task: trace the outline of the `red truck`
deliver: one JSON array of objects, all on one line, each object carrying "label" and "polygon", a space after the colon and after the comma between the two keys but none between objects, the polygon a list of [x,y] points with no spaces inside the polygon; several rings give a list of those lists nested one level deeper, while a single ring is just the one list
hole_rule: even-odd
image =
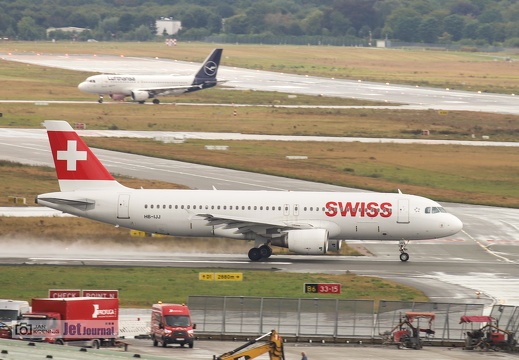
[{"label": "red truck", "polygon": [[196,324],[192,323],[191,317],[189,309],[186,305],[157,303],[152,306],[151,323],[151,336],[154,346],[158,346],[159,342],[163,347],[167,347],[170,344],[180,344],[182,347],[187,344],[192,349],[194,345],[194,329],[196,329]]},{"label": "red truck", "polygon": [[78,297],[76,298],[40,298],[32,299],[32,311],[24,314],[19,322],[15,327],[13,337],[34,341],[42,341],[61,345],[67,342],[76,341],[95,348],[115,344],[118,333],[119,300],[115,298],[98,298]]}]

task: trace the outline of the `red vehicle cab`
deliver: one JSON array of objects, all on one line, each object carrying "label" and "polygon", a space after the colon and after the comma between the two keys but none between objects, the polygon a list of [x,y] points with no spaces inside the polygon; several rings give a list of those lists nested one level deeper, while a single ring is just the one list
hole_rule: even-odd
[{"label": "red vehicle cab", "polygon": [[183,347],[184,345],[188,344],[191,349],[194,345],[194,330],[197,325],[192,323],[191,317],[189,309],[186,305],[174,304],[164,304],[160,302],[152,306],[151,323],[151,337],[153,341],[153,345],[157,347],[160,342],[163,347],[167,347],[168,344],[179,344]]}]

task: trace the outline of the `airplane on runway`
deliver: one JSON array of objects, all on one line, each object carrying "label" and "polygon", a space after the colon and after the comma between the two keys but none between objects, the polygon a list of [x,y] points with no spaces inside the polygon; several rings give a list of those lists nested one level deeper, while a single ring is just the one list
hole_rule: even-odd
[{"label": "airplane on runway", "polygon": [[110,75],[106,74],[90,76],[83,82],[78,85],[79,90],[90,93],[99,94],[99,103],[103,103],[103,97],[106,93],[114,100],[123,100],[130,95],[133,100],[143,104],[148,98],[153,98],[153,104],[159,104],[160,100],[155,96],[178,95],[187,92],[191,92],[213,87],[222,82],[216,79],[218,69],[223,49],[214,49],[212,53],[208,56],[198,71],[193,75],[186,76],[172,75]]},{"label": "airplane on runway", "polygon": [[406,261],[410,258],[405,248],[409,240],[433,239],[454,235],[462,229],[462,222],[455,216],[446,212],[438,203],[423,197],[399,193],[361,193],[285,191],[186,190],[134,189],[126,187],[117,182],[78,135],[66,121],[50,120],[44,122],[47,131],[61,192],[41,194],[35,199],[38,204],[79,216],[122,227],[153,233],[176,236],[219,237],[255,241],[255,245],[248,251],[249,260],[256,261],[272,256],[272,246],[284,247],[297,254],[316,255],[340,250],[343,240],[399,240],[400,261]]}]

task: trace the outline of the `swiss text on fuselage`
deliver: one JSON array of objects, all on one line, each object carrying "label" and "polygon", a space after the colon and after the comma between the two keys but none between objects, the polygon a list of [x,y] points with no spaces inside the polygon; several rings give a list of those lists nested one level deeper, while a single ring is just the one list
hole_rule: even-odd
[{"label": "swiss text on fuselage", "polygon": [[345,217],[347,216],[352,217],[365,217],[365,216],[373,218],[378,216],[386,218],[391,216],[392,212],[392,204],[388,202],[379,203],[375,202],[341,202],[331,201],[326,203],[326,209],[325,214],[330,217],[340,216]]}]

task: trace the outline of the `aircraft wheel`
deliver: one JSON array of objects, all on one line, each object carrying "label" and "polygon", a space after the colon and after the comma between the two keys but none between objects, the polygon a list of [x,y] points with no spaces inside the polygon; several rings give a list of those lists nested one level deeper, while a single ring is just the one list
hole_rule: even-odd
[{"label": "aircraft wheel", "polygon": [[402,252],[400,255],[400,260],[403,262],[405,262],[409,260],[409,254],[405,252]]},{"label": "aircraft wheel", "polygon": [[143,104],[146,102],[144,101],[138,101],[139,104]]},{"label": "aircraft wheel", "polygon": [[153,102],[152,100],[153,104],[160,104],[160,100],[155,98],[154,100],[153,98]]},{"label": "aircraft wheel", "polygon": [[98,99],[98,103],[102,104],[103,103],[103,99],[99,98],[101,99]]},{"label": "aircraft wheel", "polygon": [[263,245],[259,247],[260,254],[262,258],[269,258],[272,254],[272,249],[267,245]]},{"label": "aircraft wheel", "polygon": [[258,261],[262,258],[261,253],[259,248],[251,248],[248,253],[248,256],[251,261]]}]

